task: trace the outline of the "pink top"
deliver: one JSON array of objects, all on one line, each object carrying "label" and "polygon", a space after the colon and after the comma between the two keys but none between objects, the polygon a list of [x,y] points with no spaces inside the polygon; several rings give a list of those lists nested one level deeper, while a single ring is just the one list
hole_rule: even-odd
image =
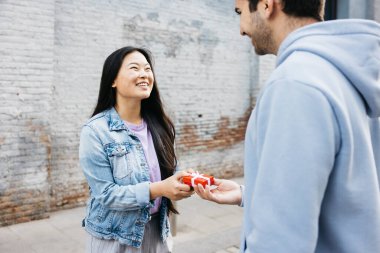
[{"label": "pink top", "polygon": [[[156,152],[154,146],[151,134],[147,127],[147,125],[143,119],[142,124],[137,125],[124,121],[126,125],[139,139],[142,145],[148,165],[149,169],[150,178],[150,182],[154,182],[161,181],[161,176],[159,164]],[[159,197],[154,200],[154,207],[150,211],[151,214],[158,212],[161,202],[161,197]]]}]

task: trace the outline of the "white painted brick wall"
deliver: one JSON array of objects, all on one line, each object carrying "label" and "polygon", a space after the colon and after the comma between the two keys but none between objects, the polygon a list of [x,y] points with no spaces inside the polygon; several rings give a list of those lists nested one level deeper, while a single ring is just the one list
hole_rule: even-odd
[{"label": "white painted brick wall", "polygon": [[[234,11],[234,1],[210,0],[158,0],[154,1],[122,0],[115,1],[97,0],[68,1],[64,0],[1,0],[0,5],[0,215],[0,225],[4,225],[47,217],[50,210],[73,207],[84,203],[87,195],[87,186],[78,162],[79,129],[90,115],[96,103],[103,62],[109,54],[120,47],[128,45],[148,47],[154,55],[156,75],[163,100],[176,125],[178,155],[181,168],[192,168],[223,177],[242,175],[244,130],[255,98],[273,69],[275,60],[273,56],[255,57],[249,39],[239,36],[239,21]],[[378,0],[374,0],[374,16],[379,19],[380,5]]]},{"label": "white painted brick wall", "polygon": [[[76,203],[78,197],[82,201],[85,184],[77,160],[78,139],[80,127],[91,113],[96,102],[102,65],[107,55],[119,47],[129,45],[144,46],[151,50],[155,59],[155,68],[159,87],[164,101],[175,122],[178,134],[178,154],[182,168],[191,167],[217,175],[242,175],[243,139],[245,125],[251,101],[250,63],[252,56],[249,44],[239,37],[238,17],[234,13],[234,2],[210,1],[152,1],[142,7],[141,1],[97,1],[56,1],[55,32],[55,60],[53,107],[50,120],[52,132],[52,192],[52,208]],[[219,123],[223,117],[229,120],[225,127],[223,138],[218,137],[213,147],[209,147],[220,130]],[[195,130],[187,135],[183,129],[187,127]],[[236,133],[232,131],[239,125],[241,130]],[[233,137],[227,136],[231,129]]]},{"label": "white painted brick wall", "polygon": [[50,169],[49,165],[51,152],[49,115],[52,98],[51,86],[53,81],[54,15],[54,2],[45,0],[31,1],[21,0],[19,1],[0,1],[0,8],[0,134],[0,225],[8,224],[46,217],[46,212],[49,208],[49,183]]},{"label": "white painted brick wall", "polygon": [[91,0],[73,1],[56,0],[14,1],[0,1],[0,112],[0,225],[8,224],[46,217],[51,210],[82,205],[86,198],[87,186],[78,163],[78,149],[80,128],[92,112],[97,98],[103,62],[110,53],[125,45],[146,46],[154,54],[156,75],[163,100],[176,125],[178,155],[181,168],[191,168],[225,177],[242,175],[244,131],[256,91],[255,86],[264,79],[257,78],[267,71],[265,67],[253,68],[263,63],[253,55],[249,40],[239,36],[239,20],[234,12],[234,1],[202,0],[185,1],[161,0],[144,2],[136,0],[120,1]]}]

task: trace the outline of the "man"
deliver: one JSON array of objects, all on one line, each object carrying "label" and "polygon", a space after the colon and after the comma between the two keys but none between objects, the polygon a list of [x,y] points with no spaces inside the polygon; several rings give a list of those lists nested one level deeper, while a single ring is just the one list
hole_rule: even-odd
[{"label": "man", "polygon": [[228,180],[217,180],[218,189],[213,190],[198,185],[195,190],[202,198],[225,204],[240,204],[243,198],[244,214],[242,252],[267,253],[308,252],[380,252],[380,67],[380,26],[377,22],[362,20],[344,20],[321,22],[324,4],[323,0],[236,0],[236,11],[240,17],[240,33],[250,38],[257,54],[277,54],[276,68],[258,97],[255,109],[252,113],[247,128],[245,143],[245,189],[241,192],[238,184]]}]

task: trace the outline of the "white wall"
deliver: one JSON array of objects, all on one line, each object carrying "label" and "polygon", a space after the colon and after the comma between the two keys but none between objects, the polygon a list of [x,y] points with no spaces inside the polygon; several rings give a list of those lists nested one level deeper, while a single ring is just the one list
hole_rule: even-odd
[{"label": "white wall", "polygon": [[190,167],[222,177],[242,175],[244,133],[251,106],[254,102],[253,91],[258,79],[258,71],[251,68],[257,59],[252,53],[249,41],[239,36],[239,20],[234,11],[234,2],[217,0],[168,0],[144,1],[132,0],[124,1],[89,0],[77,1],[55,0],[18,1],[2,0],[0,4],[0,90],[0,210],[0,225],[8,224],[46,217],[51,210],[82,205],[86,198],[87,186],[78,163],[78,150],[80,127],[90,115],[96,103],[103,62],[110,53],[123,46],[132,45],[148,47],[154,55],[157,80],[165,104],[176,125],[178,157],[182,168]]}]

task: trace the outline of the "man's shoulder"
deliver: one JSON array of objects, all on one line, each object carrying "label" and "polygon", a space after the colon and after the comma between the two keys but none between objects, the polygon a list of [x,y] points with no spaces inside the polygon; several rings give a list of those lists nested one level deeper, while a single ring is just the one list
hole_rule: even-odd
[{"label": "man's shoulder", "polygon": [[332,63],[321,57],[312,53],[304,51],[295,51],[283,62],[278,66],[276,68],[268,80],[266,87],[277,88],[274,86],[280,84],[284,85],[288,84],[289,85],[296,84],[299,86],[306,86],[328,93],[333,92],[334,88],[332,84],[337,83],[347,82],[347,80],[337,67]]},{"label": "man's shoulder", "polygon": [[304,51],[296,51],[289,55],[286,60],[276,67],[275,71],[273,72],[274,76],[279,75],[284,75],[291,78],[298,79],[302,78],[302,80],[312,79],[313,77],[317,77],[321,74],[335,74],[338,70],[334,64],[326,59],[316,54],[310,52]]}]

